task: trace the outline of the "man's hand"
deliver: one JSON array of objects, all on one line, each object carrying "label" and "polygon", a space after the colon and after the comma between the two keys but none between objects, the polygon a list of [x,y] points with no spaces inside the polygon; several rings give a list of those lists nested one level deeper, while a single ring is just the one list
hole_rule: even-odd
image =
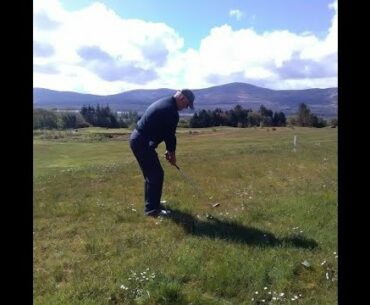
[{"label": "man's hand", "polygon": [[176,156],[175,151],[171,152],[170,151],[166,151],[165,155],[166,159],[171,165],[175,166],[176,164]]}]

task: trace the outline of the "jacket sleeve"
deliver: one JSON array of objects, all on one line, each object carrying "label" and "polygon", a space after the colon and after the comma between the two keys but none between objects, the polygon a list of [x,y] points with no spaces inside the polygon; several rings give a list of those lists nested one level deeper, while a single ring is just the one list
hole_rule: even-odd
[{"label": "jacket sleeve", "polygon": [[177,142],[176,135],[176,129],[179,121],[179,117],[177,113],[175,114],[177,114],[174,118],[174,119],[170,121],[166,129],[164,140],[164,141],[166,145],[166,150],[169,151],[173,152],[176,151],[176,146]]}]

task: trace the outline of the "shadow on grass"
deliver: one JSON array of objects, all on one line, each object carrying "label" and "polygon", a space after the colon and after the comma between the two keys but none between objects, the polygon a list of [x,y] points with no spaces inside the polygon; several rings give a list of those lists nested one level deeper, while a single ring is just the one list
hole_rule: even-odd
[{"label": "shadow on grass", "polygon": [[315,249],[318,245],[316,241],[312,239],[308,239],[301,236],[297,236],[281,238],[276,238],[272,233],[255,228],[241,225],[231,221],[221,220],[213,216],[209,216],[207,221],[200,220],[191,215],[178,210],[171,209],[171,213],[168,218],[177,224],[182,226],[187,233],[196,236],[204,236],[218,239],[222,239],[233,242],[262,247],[276,247],[280,246],[287,247],[293,247],[309,249]]}]

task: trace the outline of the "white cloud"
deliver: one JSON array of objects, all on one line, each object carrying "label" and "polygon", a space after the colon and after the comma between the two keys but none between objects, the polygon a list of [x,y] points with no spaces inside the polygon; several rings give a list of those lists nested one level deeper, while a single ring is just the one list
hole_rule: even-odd
[{"label": "white cloud", "polygon": [[[324,88],[337,86],[337,1],[333,2],[328,8],[334,12],[330,27],[325,38],[320,39],[310,32],[297,34],[286,31],[271,31],[260,34],[250,28],[234,30],[227,24],[215,27],[202,39],[199,50],[184,47],[184,41],[175,30],[163,23],[155,23],[131,19],[123,19],[101,2],[96,2],[81,10],[72,12],[65,11],[57,0],[34,0],[34,45],[34,86],[60,90],[65,90],[99,94],[112,94],[139,88],[202,88],[232,81],[242,81],[274,89],[298,89],[314,87]],[[233,16],[238,17],[234,11]]]},{"label": "white cloud", "polygon": [[230,80],[248,82],[273,89],[301,89],[313,87],[324,88],[337,86],[337,2],[335,1],[328,7],[335,12],[325,39],[320,39],[311,33],[296,34],[288,31],[275,31],[258,34],[252,29],[233,30],[230,25],[223,25],[212,29],[207,37],[202,40],[200,48],[193,60],[197,63],[199,69],[189,71],[188,79],[193,86],[204,87],[226,82]]},{"label": "white cloud", "polygon": [[[145,83],[145,79],[151,80],[156,73],[154,69],[165,65],[170,54],[177,51],[183,47],[183,40],[173,29],[162,23],[152,23],[139,20],[124,20],[103,4],[96,2],[81,10],[72,12],[65,11],[56,0],[36,0],[34,7],[34,16],[41,16],[41,22],[34,22],[34,45],[38,52],[34,56],[34,65],[38,68],[34,69],[34,86],[62,90],[71,90],[75,88],[84,88],[85,92],[100,94],[111,94],[139,87],[156,86],[153,82]],[[47,75],[45,67],[55,66],[60,74]],[[51,28],[47,28],[48,24],[58,25]],[[39,46],[50,46],[47,50]],[[47,53],[48,57],[39,55]],[[150,73],[152,77],[145,77]],[[137,73],[142,74],[137,77]],[[139,79],[138,83],[134,82]]]},{"label": "white cloud", "polygon": [[233,9],[229,11],[229,16],[233,17],[234,16],[238,21],[242,19],[243,15],[244,15],[243,12],[237,9]]}]

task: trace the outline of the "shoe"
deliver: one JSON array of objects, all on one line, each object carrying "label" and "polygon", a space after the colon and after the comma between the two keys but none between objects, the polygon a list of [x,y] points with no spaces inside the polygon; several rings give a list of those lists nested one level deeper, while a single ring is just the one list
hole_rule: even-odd
[{"label": "shoe", "polygon": [[168,215],[172,212],[170,210],[166,209],[160,209],[159,215],[157,216],[170,216]]},{"label": "shoe", "polygon": [[146,216],[155,217],[162,217],[160,216],[164,217],[169,216],[170,212],[169,210],[163,209],[157,209],[153,211],[149,211],[151,212],[145,214]]}]

